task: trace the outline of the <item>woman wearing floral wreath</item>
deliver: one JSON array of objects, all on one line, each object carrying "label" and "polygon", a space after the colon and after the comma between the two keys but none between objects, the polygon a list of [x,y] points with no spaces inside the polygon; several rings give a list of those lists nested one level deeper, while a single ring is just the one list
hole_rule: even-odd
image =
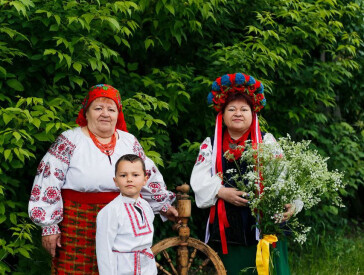
[{"label": "woman wearing floral wreath", "polygon": [[175,198],[175,194],[167,190],[162,176],[153,162],[146,157],[141,146],[138,141],[133,135],[128,133],[124,119],[120,95],[118,91],[110,85],[101,84],[93,86],[84,100],[76,121],[79,127],[63,132],[52,145],[39,164],[33,186],[29,203],[29,215],[33,222],[42,227],[42,246],[53,256],[52,267],[52,274],[98,274],[95,250],[96,215],[101,208],[118,196],[119,192],[113,181],[115,162],[124,154],[134,154],[140,156],[145,162],[149,179],[142,191],[143,198],[147,200],[155,213],[162,213],[162,219],[177,217],[178,213],[175,208],[171,205]]},{"label": "woman wearing floral wreath", "polygon": [[[261,236],[255,226],[257,222],[248,206],[249,200],[246,193],[238,190],[235,183],[232,179],[234,173],[238,173],[237,168],[237,161],[241,156],[240,146],[244,147],[246,140],[251,140],[253,144],[262,143],[272,143],[276,142],[272,134],[261,132],[257,114],[266,104],[263,84],[251,76],[240,73],[225,75],[216,79],[212,85],[212,90],[208,97],[218,114],[216,120],[215,133],[213,137],[206,138],[201,145],[199,154],[191,175],[191,185],[195,195],[196,203],[199,208],[210,208],[210,213],[207,224],[205,241],[219,252],[228,274],[239,274],[241,270],[246,269],[248,274],[255,274],[257,243]],[[281,257],[275,259],[275,268],[278,274],[290,274],[287,257],[287,247],[285,241],[278,241],[276,245]],[[302,209],[302,205],[298,200],[293,203],[286,205],[286,211],[283,215],[283,222]],[[246,163],[240,163],[240,173],[244,173],[246,169]],[[230,159],[224,157],[225,151],[229,151]]]}]

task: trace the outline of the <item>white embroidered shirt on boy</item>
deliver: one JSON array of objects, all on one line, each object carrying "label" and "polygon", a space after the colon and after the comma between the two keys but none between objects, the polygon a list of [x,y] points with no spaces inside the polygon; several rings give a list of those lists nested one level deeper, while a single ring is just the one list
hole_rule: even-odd
[{"label": "white embroidered shirt on boy", "polygon": [[153,226],[154,214],[149,204],[143,198],[134,199],[119,195],[99,212],[97,219],[96,242],[96,250],[98,266],[100,275],[129,275],[133,274],[152,275],[157,274],[157,269],[153,254],[150,248],[152,244],[154,227]]},{"label": "white embroidered shirt on boy", "polygon": [[92,140],[83,133],[80,127],[63,132],[52,145],[38,166],[37,173],[34,181],[29,204],[29,215],[33,222],[43,227],[43,231],[42,235],[48,235],[60,233],[58,223],[62,221],[63,217],[63,203],[61,193],[61,189],[69,189],[81,192],[119,192],[113,181],[113,177],[115,173],[115,163],[122,155],[129,154],[135,154],[141,157],[145,161],[147,172],[149,178],[145,186],[141,192],[143,198],[149,202],[154,212],[166,211],[175,199],[175,194],[167,190],[162,176],[152,160],[145,156],[143,149],[136,138],[131,134],[123,131],[117,130],[119,137],[116,143],[115,150],[111,158],[111,165],[109,158],[98,149],[94,144]]}]

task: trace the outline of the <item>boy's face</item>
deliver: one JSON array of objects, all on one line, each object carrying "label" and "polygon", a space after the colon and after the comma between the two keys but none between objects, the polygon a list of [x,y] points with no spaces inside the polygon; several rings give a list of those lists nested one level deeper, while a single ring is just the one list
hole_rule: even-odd
[{"label": "boy's face", "polygon": [[124,160],[119,163],[117,168],[117,172],[114,178],[115,185],[119,188],[121,192],[124,196],[136,199],[140,196],[140,192],[142,188],[145,184],[148,178],[146,175],[144,175],[142,164],[140,161],[135,161],[133,162],[125,161]]}]

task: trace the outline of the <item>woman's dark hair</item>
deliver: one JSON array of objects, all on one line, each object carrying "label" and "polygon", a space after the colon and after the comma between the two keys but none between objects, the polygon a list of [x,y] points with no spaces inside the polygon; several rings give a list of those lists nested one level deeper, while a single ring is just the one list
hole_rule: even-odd
[{"label": "woman's dark hair", "polygon": [[146,170],[145,163],[142,158],[137,155],[131,154],[126,154],[122,156],[121,156],[118,160],[115,165],[115,175],[116,175],[119,163],[122,161],[128,161],[132,163],[137,162],[141,162],[144,175],[146,175]]},{"label": "woman's dark hair", "polygon": [[251,97],[245,93],[235,93],[237,92],[229,94],[225,101],[225,103],[221,106],[223,107],[221,109],[223,114],[225,111],[226,106],[231,102],[237,100],[241,99],[242,100],[246,101],[247,103],[250,107],[253,112],[253,101]]}]

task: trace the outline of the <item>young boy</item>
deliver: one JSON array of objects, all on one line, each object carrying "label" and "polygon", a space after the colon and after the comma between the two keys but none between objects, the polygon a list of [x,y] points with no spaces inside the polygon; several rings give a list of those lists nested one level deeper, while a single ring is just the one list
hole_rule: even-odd
[{"label": "young boy", "polygon": [[98,214],[97,219],[96,242],[96,250],[99,273],[101,275],[130,275],[134,274],[151,275],[157,274],[156,264],[151,249],[154,228],[153,227],[154,214],[148,203],[140,197],[140,191],[145,184],[148,178],[146,174],[145,165],[142,159],[136,155],[128,154],[121,157],[115,164],[115,174],[114,181],[116,185],[120,190],[121,194],[103,208]]}]

